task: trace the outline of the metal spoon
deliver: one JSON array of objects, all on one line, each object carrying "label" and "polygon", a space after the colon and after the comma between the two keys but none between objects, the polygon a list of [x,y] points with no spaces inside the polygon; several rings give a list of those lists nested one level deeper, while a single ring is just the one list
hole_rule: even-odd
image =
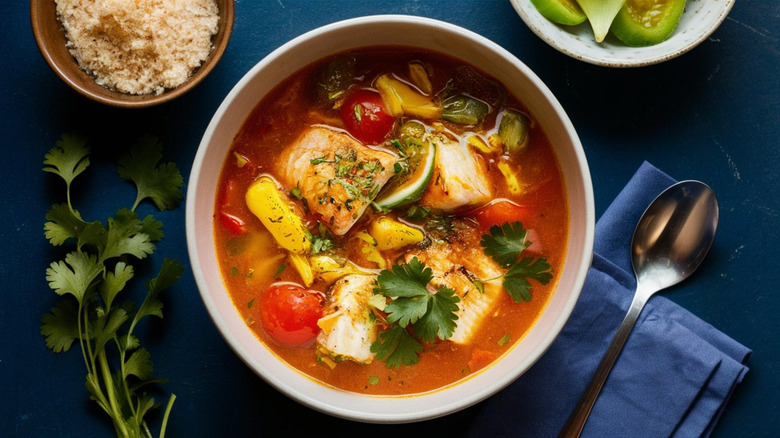
[{"label": "metal spoon", "polygon": [[719,216],[717,200],[711,189],[704,183],[697,181],[683,181],[671,186],[658,196],[644,212],[634,232],[631,247],[632,266],[637,280],[637,288],[629,310],[604,356],[587,390],[576,409],[570,416],[559,437],[579,437],[593,406],[610,371],[645,304],[652,295],[661,290],[673,286],[685,279],[698,268],[708,251],[714,238]]}]

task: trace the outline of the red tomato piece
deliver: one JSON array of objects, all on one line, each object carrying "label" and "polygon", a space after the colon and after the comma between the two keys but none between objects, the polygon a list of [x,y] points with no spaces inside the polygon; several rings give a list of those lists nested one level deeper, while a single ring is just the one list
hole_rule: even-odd
[{"label": "red tomato piece", "polygon": [[378,144],[384,140],[393,127],[395,118],[386,112],[382,98],[378,92],[365,89],[349,92],[340,110],[340,115],[348,132],[362,142],[370,144]]},{"label": "red tomato piece", "polygon": [[236,216],[231,214],[224,211],[219,212],[219,219],[221,226],[225,229],[231,234],[235,236],[243,235],[246,231],[246,225],[244,221]]},{"label": "red tomato piece", "polygon": [[246,222],[242,217],[241,213],[246,213],[245,202],[237,181],[233,180],[228,180],[222,187],[218,197],[216,216],[220,226],[226,230],[232,235],[237,236],[242,235],[247,231]]},{"label": "red tomato piece", "polygon": [[317,321],[321,318],[324,301],[324,295],[317,291],[306,289],[294,283],[273,283],[259,298],[259,311],[262,324],[266,332],[277,342],[287,345],[301,345],[313,340],[320,331]]},{"label": "red tomato piece", "polygon": [[501,199],[490,203],[476,211],[473,216],[485,230],[489,229],[492,225],[500,225],[504,223],[519,222],[525,222],[532,215],[532,208],[527,206],[520,205],[505,199]]}]

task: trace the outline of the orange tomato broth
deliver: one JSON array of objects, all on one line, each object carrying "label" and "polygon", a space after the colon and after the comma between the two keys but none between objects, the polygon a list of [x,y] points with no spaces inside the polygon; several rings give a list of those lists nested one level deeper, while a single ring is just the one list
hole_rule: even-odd
[{"label": "orange tomato broth", "polygon": [[[274,174],[279,153],[299,136],[303,129],[313,124],[324,124],[339,128],[344,127],[336,111],[317,103],[313,82],[321,61],[304,68],[283,81],[256,105],[235,138],[222,170],[216,202],[214,229],[216,247],[224,282],[237,310],[258,338],[283,361],[316,381],[349,391],[375,395],[408,395],[437,389],[470,376],[507,352],[525,335],[546,306],[555,288],[565,255],[569,228],[569,214],[561,170],[546,135],[517,98],[505,92],[504,107],[524,111],[532,120],[528,147],[522,152],[520,165],[515,164],[522,182],[530,188],[520,196],[510,195],[504,178],[489,157],[489,175],[497,198],[506,198],[528,207],[530,214],[522,220],[524,227],[532,231],[534,256],[545,257],[552,267],[553,279],[545,286],[531,279],[531,302],[514,303],[508,295],[502,292],[500,301],[481,326],[473,342],[468,345],[458,345],[448,341],[439,341],[426,347],[417,364],[392,369],[379,359],[365,365],[347,361],[338,363],[332,368],[318,359],[313,345],[292,347],[278,344],[263,330],[256,303],[260,294],[276,281],[303,283],[271,235],[245,205],[244,193],[259,174]],[[428,66],[434,90],[441,90],[459,67],[467,65],[447,55],[412,48],[392,46],[367,48],[349,53],[358,59],[356,84],[367,87],[380,73],[391,72],[405,78],[408,61],[422,61]],[[232,214],[244,221],[246,232],[238,237],[226,229],[217,216],[222,205],[229,205]],[[457,133],[486,131],[495,127],[497,111],[493,110],[479,126],[460,126],[444,121],[445,127]],[[365,228],[373,214],[370,208],[345,237]],[[308,288],[326,292],[328,285],[315,283]],[[388,256],[388,268],[398,259]],[[491,77],[473,66],[468,66],[486,77]],[[317,224],[307,223],[313,230]]]}]

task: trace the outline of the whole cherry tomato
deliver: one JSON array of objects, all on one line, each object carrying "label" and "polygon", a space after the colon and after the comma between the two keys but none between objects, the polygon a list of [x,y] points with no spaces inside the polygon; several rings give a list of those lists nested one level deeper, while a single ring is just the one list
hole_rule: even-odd
[{"label": "whole cherry tomato", "polygon": [[301,345],[314,339],[320,331],[317,321],[321,318],[324,301],[324,295],[320,292],[303,288],[302,286],[293,283],[282,282],[272,284],[259,298],[259,311],[262,324],[266,332],[277,342],[287,345]]},{"label": "whole cherry tomato", "polygon": [[340,110],[340,115],[348,132],[363,143],[376,144],[382,142],[393,127],[395,118],[386,112],[383,101],[379,93],[371,90],[361,89],[349,92]]}]

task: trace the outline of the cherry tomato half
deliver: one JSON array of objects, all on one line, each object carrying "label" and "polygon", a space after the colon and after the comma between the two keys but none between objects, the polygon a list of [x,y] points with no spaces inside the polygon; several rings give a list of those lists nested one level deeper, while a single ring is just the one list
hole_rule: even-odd
[{"label": "cherry tomato half", "polygon": [[340,110],[340,115],[348,132],[362,142],[370,144],[377,144],[383,141],[392,128],[396,119],[386,112],[382,98],[378,92],[365,89],[361,89],[349,92]]},{"label": "cherry tomato half", "polygon": [[473,216],[479,223],[483,229],[487,230],[494,225],[500,225],[504,223],[515,222],[519,221],[524,223],[532,214],[532,208],[520,205],[508,200],[502,199],[493,202],[476,211]]},{"label": "cherry tomato half", "polygon": [[259,311],[262,324],[267,333],[277,342],[287,345],[300,345],[312,340],[316,337],[320,330],[316,322],[321,318],[324,301],[324,295],[317,291],[306,289],[296,284],[283,282],[272,284],[259,298]]}]

